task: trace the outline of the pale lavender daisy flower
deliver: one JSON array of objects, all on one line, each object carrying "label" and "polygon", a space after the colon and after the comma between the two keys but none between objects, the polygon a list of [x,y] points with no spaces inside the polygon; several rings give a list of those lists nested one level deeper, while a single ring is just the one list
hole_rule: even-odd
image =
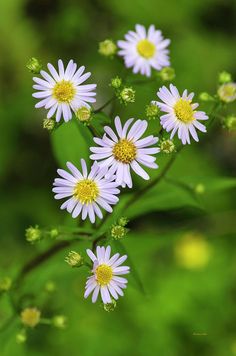
[{"label": "pale lavender daisy flower", "polygon": [[107,168],[101,169],[96,162],[93,165],[89,174],[85,160],[81,159],[82,173],[71,163],[67,161],[67,166],[70,172],[70,173],[62,169],[58,169],[58,173],[61,177],[55,179],[53,184],[54,186],[52,190],[55,194],[55,199],[59,199],[68,198],[61,206],[61,209],[65,209],[75,218],[80,214],[82,214],[82,221],[88,216],[92,224],[95,222],[95,217],[98,216],[101,220],[103,216],[101,211],[101,207],[111,214],[113,208],[110,206],[117,203],[119,199],[116,195],[120,192],[117,188],[118,184],[113,181],[115,177],[105,178]]},{"label": "pale lavender daisy flower", "polygon": [[96,255],[89,249],[87,249],[87,253],[93,263],[92,276],[88,277],[86,284],[84,297],[87,298],[93,291],[92,297],[92,301],[94,304],[97,300],[99,292],[100,292],[102,300],[104,304],[111,303],[112,301],[111,297],[117,299],[124,294],[122,289],[126,289],[127,279],[119,276],[130,273],[130,268],[127,266],[121,266],[122,263],[127,259],[126,255],[120,257],[119,253],[117,253],[111,257],[111,247],[107,245],[107,248],[103,247],[97,246]]},{"label": "pale lavender daisy flower", "polygon": [[185,89],[181,97],[178,90],[174,85],[170,84],[169,90],[166,86],[161,87],[157,93],[157,95],[163,102],[154,102],[159,106],[162,111],[168,113],[161,116],[160,121],[161,124],[166,131],[171,133],[170,139],[172,139],[178,130],[178,137],[182,142],[183,144],[190,143],[190,134],[195,141],[199,141],[196,129],[200,130],[202,132],[206,132],[206,127],[198,121],[204,120],[208,120],[208,117],[205,112],[194,110],[200,105],[197,103],[191,103],[194,96],[194,93],[187,94],[189,93]]},{"label": "pale lavender daisy flower", "polygon": [[138,175],[142,177],[143,179],[148,180],[149,176],[145,170],[140,165],[155,169],[159,166],[155,163],[156,157],[151,156],[159,152],[159,147],[148,147],[157,143],[158,138],[151,135],[144,138],[140,139],[143,135],[147,128],[148,124],[146,120],[138,120],[130,127],[131,123],[133,122],[133,118],[127,120],[123,127],[118,116],[115,119],[116,134],[109,126],[104,126],[105,133],[102,138],[94,138],[94,141],[101,147],[91,147],[90,149],[93,154],[89,157],[93,160],[99,161],[98,163],[102,169],[102,167],[109,167],[107,175],[116,175],[116,183],[124,187],[127,185],[130,189],[132,186],[132,180],[130,170],[131,169]]},{"label": "pale lavender daisy flower", "polygon": [[83,65],[77,69],[77,64],[70,60],[66,68],[65,69],[62,60],[58,60],[58,72],[51,63],[47,65],[50,74],[43,70],[39,71],[43,78],[33,77],[34,82],[37,83],[32,87],[38,91],[32,94],[34,97],[41,100],[34,106],[37,108],[43,107],[49,110],[46,118],[51,118],[55,113],[56,117],[56,122],[59,122],[62,115],[66,123],[72,118],[72,111],[76,112],[80,107],[85,107],[90,108],[89,103],[97,102],[95,98],[96,94],[93,90],[96,88],[96,84],[81,85],[90,77],[91,72],[84,73],[85,68]]},{"label": "pale lavender daisy flower", "polygon": [[147,31],[144,26],[138,24],[135,26],[136,32],[130,30],[125,36],[126,41],[122,40],[118,41],[118,46],[121,50],[117,53],[124,58],[125,64],[127,68],[133,67],[133,72],[136,73],[140,72],[142,75],[151,76],[151,68],[154,68],[156,70],[161,70],[162,68],[170,65],[169,56],[168,57],[169,51],[167,48],[170,43],[170,39],[164,39],[160,30],[156,30],[154,25],[151,25]]}]

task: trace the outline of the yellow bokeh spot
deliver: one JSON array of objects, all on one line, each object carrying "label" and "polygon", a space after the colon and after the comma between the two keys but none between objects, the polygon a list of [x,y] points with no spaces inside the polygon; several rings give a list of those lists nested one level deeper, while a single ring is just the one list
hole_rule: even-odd
[{"label": "yellow bokeh spot", "polygon": [[111,281],[113,274],[112,268],[109,266],[105,264],[100,264],[96,269],[96,278],[97,282],[101,285],[107,285]]},{"label": "yellow bokeh spot", "polygon": [[185,123],[189,123],[193,121],[194,119],[194,112],[191,105],[191,101],[187,100],[185,100],[181,98],[181,99],[178,100],[174,106],[174,111],[177,118],[181,121]]},{"label": "yellow bokeh spot", "polygon": [[69,103],[74,99],[76,92],[76,90],[74,86],[70,81],[63,80],[55,84],[53,91],[53,97],[60,103]]},{"label": "yellow bokeh spot", "polygon": [[74,190],[74,197],[79,200],[82,204],[89,204],[93,202],[98,197],[99,193],[99,189],[96,183],[93,181],[89,179],[85,179],[79,182],[78,182]]},{"label": "yellow bokeh spot", "polygon": [[205,267],[208,263],[211,255],[211,248],[209,244],[202,235],[195,233],[190,233],[185,235],[180,239],[175,247],[175,256],[178,264],[188,269],[197,269]]},{"label": "yellow bokeh spot", "polygon": [[137,50],[139,54],[143,57],[147,59],[149,59],[153,57],[156,51],[156,48],[154,44],[148,40],[146,39],[142,39],[144,40],[140,40],[137,45]]},{"label": "yellow bokeh spot", "polygon": [[127,164],[131,163],[136,157],[136,147],[133,142],[126,139],[121,139],[118,143],[117,142],[113,148],[113,154],[116,160],[121,162]]}]

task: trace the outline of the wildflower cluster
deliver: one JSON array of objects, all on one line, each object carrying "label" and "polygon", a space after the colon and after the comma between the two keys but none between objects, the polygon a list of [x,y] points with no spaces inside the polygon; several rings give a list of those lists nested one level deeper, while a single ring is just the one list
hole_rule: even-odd
[{"label": "wildflower cluster", "polygon": [[[114,96],[98,109],[94,108],[97,84],[88,83],[91,73],[85,71],[85,65],[78,65],[71,59],[66,65],[60,58],[56,67],[49,63],[46,70],[42,69],[40,62],[33,57],[27,65],[30,72],[38,75],[33,77],[33,97],[37,99],[36,108],[44,108],[48,112],[42,126],[50,132],[55,130],[61,125],[66,125],[71,120],[76,121],[79,131],[82,123],[86,125],[92,136],[94,144],[89,147],[90,157],[82,156],[79,162],[64,162],[66,167],[57,170],[58,176],[54,179],[52,191],[56,200],[62,200],[60,208],[68,213],[75,219],[88,220],[88,224],[70,233],[63,234],[59,228],[44,230],[37,225],[26,230],[25,236],[27,241],[31,243],[39,242],[46,236],[59,241],[55,248],[56,252],[83,238],[87,244],[92,243],[91,247],[86,250],[88,258],[73,249],[66,255],[65,261],[77,273],[76,267],[83,269],[89,266],[90,272],[85,287],[84,298],[91,297],[94,304],[100,296],[105,311],[111,311],[115,309],[118,298],[124,295],[128,281],[124,276],[130,273],[130,267],[123,264],[128,256],[116,252],[112,254],[108,239],[112,237],[114,246],[122,244],[120,240],[126,236],[129,230],[127,226],[128,220],[117,213],[114,219],[106,220],[118,203],[124,187],[130,199],[126,204],[124,209],[138,199],[141,195],[160,181],[173,162],[172,158],[162,173],[135,193],[131,190],[135,184],[134,175],[146,181],[150,180],[150,170],[158,170],[158,152],[176,155],[182,146],[200,141],[201,133],[206,133],[211,120],[217,120],[216,112],[230,103],[236,100],[236,85],[228,72],[222,72],[219,76],[219,84],[214,95],[204,92],[200,96],[200,100],[214,105],[209,114],[199,109],[199,104],[193,100],[195,94],[186,89],[182,93],[172,82],[175,77],[175,71],[170,65],[169,46],[170,40],[163,37],[162,32],[152,25],[147,29],[141,25],[135,25],[135,31],[129,31],[121,41],[106,40],[99,43],[99,53],[104,56],[113,58],[122,57],[128,75],[112,77],[110,86],[114,92]],[[96,113],[101,113],[113,100],[125,105],[135,102],[138,89],[127,79],[131,68],[133,74],[144,76],[146,81],[155,78],[155,83],[162,82],[156,88],[156,97],[154,93],[149,103],[143,110],[147,119],[156,119],[150,122],[141,117],[118,116],[114,104],[112,116],[104,114],[108,122],[97,130],[93,125],[96,120]],[[191,237],[180,243],[175,252],[178,260],[182,260],[190,268],[205,264],[208,257],[207,244],[200,238]],[[62,329],[66,326],[67,320],[62,314],[46,319],[42,316],[43,312],[35,307],[22,309],[20,316],[23,327],[16,336],[19,343],[26,341],[28,328],[34,328],[41,323],[46,323]],[[236,118],[234,113],[220,119],[228,130],[236,129]],[[196,250],[203,256],[194,262],[194,266],[190,265],[187,255]],[[0,281],[0,291],[7,291],[11,286],[11,280]],[[203,194],[205,190],[204,185],[199,184],[194,189],[195,194]],[[50,250],[35,261],[45,261],[55,250]],[[45,289],[49,293],[53,293],[55,285],[49,283]],[[73,238],[64,241],[60,241],[64,236]],[[171,82],[167,86],[162,84],[167,81]],[[84,232],[89,224],[90,230]]]}]

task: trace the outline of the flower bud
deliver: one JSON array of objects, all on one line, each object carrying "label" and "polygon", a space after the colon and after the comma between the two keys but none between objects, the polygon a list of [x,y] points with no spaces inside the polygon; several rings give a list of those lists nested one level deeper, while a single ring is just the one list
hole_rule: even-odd
[{"label": "flower bud", "polygon": [[175,151],[175,146],[172,140],[168,139],[166,140],[162,140],[160,143],[160,150],[165,153],[168,154],[169,154]]},{"label": "flower bud", "polygon": [[214,99],[211,95],[206,92],[203,92],[199,94],[199,99],[202,101],[208,102],[210,101],[214,101]]},{"label": "flower bud", "polygon": [[116,301],[115,301],[113,298],[111,303],[103,304],[103,307],[106,312],[110,312],[114,311],[117,305]]},{"label": "flower bud", "polygon": [[55,122],[53,119],[44,119],[43,122],[43,128],[49,131],[52,131],[54,128],[56,123]]},{"label": "flower bud", "polygon": [[170,81],[174,79],[175,77],[175,72],[174,68],[170,67],[164,67],[159,73],[160,78],[164,81]]},{"label": "flower bud", "polygon": [[113,57],[115,55],[117,51],[117,47],[115,43],[111,40],[109,39],[107,39],[99,43],[99,51],[98,49],[99,54],[100,54],[106,57]]},{"label": "flower bud", "polygon": [[41,313],[37,308],[25,308],[21,313],[21,322],[26,326],[33,328],[37,325],[38,325],[40,321]]},{"label": "flower bud", "polygon": [[158,106],[156,104],[152,103],[150,103],[150,104],[146,106],[146,108],[145,112],[148,119],[155,119],[159,117],[160,110]]},{"label": "flower bud", "polygon": [[53,238],[53,239],[58,237],[59,233],[59,231],[55,228],[53,229],[51,229],[49,233],[51,238]]},{"label": "flower bud", "polygon": [[79,121],[86,123],[87,122],[91,119],[91,109],[84,106],[82,107],[81,107],[77,110],[75,114]]},{"label": "flower bud", "polygon": [[236,83],[231,82],[229,83],[223,84],[219,87],[218,92],[217,92],[220,99],[222,101],[226,103],[228,103],[233,102],[236,98]]},{"label": "flower bud", "polygon": [[11,288],[12,284],[12,279],[8,277],[4,277],[0,279],[0,293],[2,292],[6,292]]},{"label": "flower bud", "polygon": [[110,85],[115,89],[119,89],[121,87],[122,83],[122,79],[117,76],[114,78],[112,78],[111,83]]},{"label": "flower bud", "polygon": [[30,228],[26,229],[25,236],[27,241],[31,243],[34,243],[38,241],[42,238],[42,234],[40,229],[39,228],[37,224],[35,227],[28,227]]},{"label": "flower bud", "polygon": [[126,217],[121,217],[118,222],[118,225],[123,226],[123,227],[127,225],[129,221]]},{"label": "flower bud", "polygon": [[66,257],[65,260],[66,264],[67,263],[72,267],[79,267],[83,265],[84,261],[82,256],[78,253],[74,251],[70,251]]},{"label": "flower bud", "polygon": [[196,194],[201,195],[205,193],[205,186],[202,184],[200,183],[196,185],[194,189],[194,190]]},{"label": "flower bud", "polygon": [[57,328],[60,329],[65,329],[67,325],[67,318],[63,315],[58,315],[54,317],[53,317],[52,321],[52,325]]},{"label": "flower bud", "polygon": [[119,225],[113,225],[111,229],[111,236],[116,240],[122,239],[123,238],[127,235],[128,231],[128,229],[123,226]]},{"label": "flower bud", "polygon": [[121,90],[123,91],[121,91],[119,96],[121,100],[124,104],[132,103],[135,102],[135,90],[131,87],[126,87]]},{"label": "flower bud", "polygon": [[232,82],[232,78],[231,74],[226,71],[223,71],[219,74],[218,79],[218,80],[220,84],[224,84],[227,83]]},{"label": "flower bud", "polygon": [[34,57],[32,57],[28,62],[26,65],[26,66],[29,70],[31,73],[35,74],[39,74],[41,69],[42,69],[42,66],[38,59]]},{"label": "flower bud", "polygon": [[25,329],[21,330],[21,331],[17,333],[16,337],[16,341],[18,344],[22,344],[26,342],[27,339],[26,330]]},{"label": "flower bud", "polygon": [[236,116],[231,115],[231,116],[226,117],[223,122],[223,126],[227,129],[231,131],[232,130],[236,130]]}]

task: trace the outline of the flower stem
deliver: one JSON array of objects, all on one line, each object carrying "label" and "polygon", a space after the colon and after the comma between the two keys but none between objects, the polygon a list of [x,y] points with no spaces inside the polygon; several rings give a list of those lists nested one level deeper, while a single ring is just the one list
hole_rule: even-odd
[{"label": "flower stem", "polygon": [[94,110],[94,112],[95,114],[100,112],[114,100],[116,99],[116,96],[114,96],[111,98],[100,107],[98,109]]},{"label": "flower stem", "polygon": [[153,180],[147,185],[136,192],[127,203],[124,209],[126,209],[128,208],[139,199],[146,193],[161,181],[165,176],[169,170],[171,168],[177,157],[177,154],[182,150],[183,146],[181,146],[176,153],[171,158],[167,163],[166,165],[160,174]]}]

